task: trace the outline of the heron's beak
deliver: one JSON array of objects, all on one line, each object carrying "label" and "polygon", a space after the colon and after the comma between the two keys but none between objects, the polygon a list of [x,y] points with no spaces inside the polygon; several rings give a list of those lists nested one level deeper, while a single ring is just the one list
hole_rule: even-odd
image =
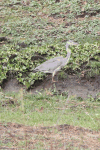
[{"label": "heron's beak", "polygon": [[73,41],[74,40],[69,40],[68,42],[67,40],[67,45],[78,45],[78,43]]},{"label": "heron's beak", "polygon": [[74,43],[71,45],[80,45],[78,43]]},{"label": "heron's beak", "polygon": [[76,42],[72,42],[71,45],[80,45]]}]

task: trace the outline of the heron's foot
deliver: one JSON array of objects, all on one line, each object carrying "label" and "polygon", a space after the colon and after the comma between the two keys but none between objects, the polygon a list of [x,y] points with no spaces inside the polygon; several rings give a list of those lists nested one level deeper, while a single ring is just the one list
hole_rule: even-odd
[{"label": "heron's foot", "polygon": [[52,79],[52,83],[58,83],[58,79],[56,80],[55,81],[53,76]]},{"label": "heron's foot", "polygon": [[52,83],[62,83],[62,81],[58,81],[52,80]]},{"label": "heron's foot", "polygon": [[52,80],[52,84],[53,83],[57,82],[56,83],[59,81]]}]

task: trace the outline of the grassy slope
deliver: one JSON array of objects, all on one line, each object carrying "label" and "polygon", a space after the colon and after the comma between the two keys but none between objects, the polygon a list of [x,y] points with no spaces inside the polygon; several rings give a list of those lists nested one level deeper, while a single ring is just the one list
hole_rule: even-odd
[{"label": "grassy slope", "polygon": [[36,95],[31,94],[23,93],[22,89],[19,93],[19,95],[17,94],[9,94],[5,95],[2,93],[0,93],[1,100],[0,105],[0,111],[1,109],[0,116],[0,120],[3,122],[13,122],[21,124],[29,125],[34,126],[32,125],[47,126],[56,124],[60,125],[61,124],[68,124],[73,125],[80,126],[96,130],[100,129],[100,123],[99,119],[100,117],[100,113],[99,108],[100,110],[100,104],[99,99],[96,101],[93,100],[89,98],[86,102],[86,100],[78,100],[73,97],[67,98],[67,96],[58,95],[56,96],[53,95],[53,92],[47,91],[44,93],[39,93]]},{"label": "grassy slope", "polygon": [[[44,74],[40,73],[31,73],[34,67],[43,62],[43,60],[37,60],[33,61],[32,56],[36,55],[40,55],[44,56],[48,59],[60,55],[66,56],[65,45],[67,40],[72,39],[78,41],[81,45],[75,48],[71,47],[72,55],[68,67],[69,67],[76,72],[78,71],[82,72],[82,69],[89,69],[90,74],[96,72],[94,73],[100,74],[100,61],[99,52],[100,54],[99,43],[100,45],[99,38],[100,16],[97,10],[95,17],[90,15],[95,11],[95,7],[98,11],[100,5],[92,1],[92,3],[85,3],[83,0],[83,5],[75,0],[73,2],[67,1],[55,4],[54,1],[46,1],[42,3],[42,1],[32,1],[29,6],[24,6],[21,4],[16,4],[17,1],[12,1],[12,3],[7,0],[5,1],[1,1],[1,15],[0,19],[1,25],[1,36],[5,36],[8,38],[8,42],[1,42],[0,59],[1,59],[0,68],[0,72],[3,72],[0,75],[0,84],[2,85],[3,80],[13,75],[15,77],[28,88],[33,85],[35,80],[43,79]],[[97,101],[84,101],[80,102],[77,100],[69,98],[69,103],[66,103],[67,97],[59,96],[52,96],[47,93],[43,96],[41,93],[36,96],[29,94],[24,95],[22,91],[16,96],[9,96],[13,98],[7,97],[0,92],[1,99],[0,97],[1,104],[0,102],[0,120],[4,122],[14,122],[32,125],[54,125],[55,123],[62,124],[66,123],[74,125],[83,126],[89,128],[96,129],[94,130],[100,129],[100,115],[99,110],[100,106],[99,97]],[[23,48],[22,43],[23,41],[26,45],[27,43],[27,47]],[[84,19],[80,17],[84,14]],[[86,66],[81,67],[86,62]],[[64,67],[67,69],[67,66]]]}]

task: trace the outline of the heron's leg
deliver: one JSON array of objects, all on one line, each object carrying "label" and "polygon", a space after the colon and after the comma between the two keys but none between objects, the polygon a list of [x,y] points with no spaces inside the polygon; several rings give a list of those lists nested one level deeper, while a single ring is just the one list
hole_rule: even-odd
[{"label": "heron's leg", "polygon": [[54,78],[54,77],[52,77],[52,82],[57,82],[59,81],[55,81]]},{"label": "heron's leg", "polygon": [[54,77],[56,73],[55,70],[52,75],[52,82],[57,82],[59,81],[55,81],[54,78]]}]

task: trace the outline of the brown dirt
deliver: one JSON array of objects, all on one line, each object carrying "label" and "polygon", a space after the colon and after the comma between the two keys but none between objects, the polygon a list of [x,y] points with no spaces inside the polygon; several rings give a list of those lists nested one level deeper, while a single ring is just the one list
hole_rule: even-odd
[{"label": "brown dirt", "polygon": [[[50,87],[53,91],[54,87],[56,87],[56,89],[59,93],[60,94],[64,92],[68,92],[69,97],[70,96],[79,97],[83,99],[87,98],[89,96],[93,96],[91,97],[96,98],[97,93],[99,93],[100,91],[100,76],[96,76],[93,78],[89,78],[87,81],[87,79],[83,77],[79,78],[79,76],[73,75],[67,75],[66,73],[64,74],[68,76],[67,77],[66,79],[59,79],[58,81],[60,82],[56,83],[53,83],[52,85],[51,81],[51,77],[49,75],[49,79],[48,76],[43,82],[39,82],[34,85],[32,89],[29,90],[33,93],[36,93],[36,91],[41,91],[41,89],[50,89]],[[3,90],[6,91],[13,91],[18,92],[22,87],[25,88],[22,85],[18,84],[17,80],[15,79],[10,79],[9,81],[5,83],[4,88]],[[56,77],[58,77],[57,75],[55,78],[55,80],[57,80]]]},{"label": "brown dirt", "polygon": [[[0,139],[2,144],[3,142],[3,145],[7,145],[10,143],[12,144],[9,146],[0,146],[0,149],[3,150],[3,149],[10,150],[14,150],[25,149],[23,150],[29,149],[33,149],[55,150],[70,150],[77,149],[81,150],[85,149],[94,150],[100,150],[100,131],[94,131],[79,127],[76,127],[65,124],[64,125],[60,125],[49,127],[33,127],[21,125],[20,124],[10,123],[4,124],[0,123]],[[21,146],[21,143],[25,143],[23,144]]]}]

